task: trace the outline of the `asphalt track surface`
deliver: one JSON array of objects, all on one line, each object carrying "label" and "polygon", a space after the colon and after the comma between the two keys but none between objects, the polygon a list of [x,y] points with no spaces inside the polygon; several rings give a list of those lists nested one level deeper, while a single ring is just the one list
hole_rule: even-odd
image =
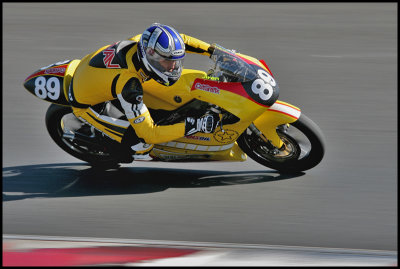
[{"label": "asphalt track surface", "polygon": [[[64,236],[210,242],[385,250],[397,251],[397,3],[391,3],[92,3],[3,3],[3,234]],[[90,169],[85,163],[66,154],[53,143],[45,130],[44,115],[49,104],[34,97],[23,88],[23,80],[38,68],[65,59],[80,58],[100,47],[139,33],[156,21],[174,26],[178,31],[266,60],[280,86],[280,100],[296,105],[320,126],[327,138],[326,155],[322,163],[315,168],[295,176],[283,176],[250,160],[242,163],[150,163],[138,162],[101,173]],[[205,57],[192,56],[184,63],[187,68],[204,67]]]}]

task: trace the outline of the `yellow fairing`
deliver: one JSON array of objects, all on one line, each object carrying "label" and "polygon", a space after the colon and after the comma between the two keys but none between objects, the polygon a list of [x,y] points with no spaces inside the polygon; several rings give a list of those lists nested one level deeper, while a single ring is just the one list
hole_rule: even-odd
[{"label": "yellow fairing", "polygon": [[145,103],[147,107],[154,109],[173,110],[192,100],[191,89],[194,79],[203,77],[207,74],[205,72],[196,70],[188,69],[184,69],[180,78],[176,83],[171,86],[164,86],[154,80],[149,80],[142,84],[144,93],[143,98]]},{"label": "yellow fairing", "polygon": [[81,60],[72,60],[69,64],[65,73],[64,78],[64,86],[63,84],[64,89],[64,93],[67,98],[68,94],[68,89],[74,73]]},{"label": "yellow fairing", "polygon": [[[190,144],[183,143],[176,141],[171,141],[171,142],[155,145],[151,153],[152,157],[157,157],[161,159],[173,161],[173,160],[186,159],[198,160],[221,161],[244,161],[247,159],[247,155],[242,151],[236,142],[235,143],[223,146],[219,146],[221,150],[217,150],[217,146],[205,146]],[[228,148],[225,151],[224,148]]]},{"label": "yellow fairing", "polygon": [[[196,78],[204,78],[207,74],[202,71],[188,69],[184,69],[181,77],[174,85],[167,87],[160,84],[152,80],[146,82],[142,84],[144,92],[144,102],[146,106],[152,109],[159,109],[171,111],[176,109],[196,98],[221,106],[232,112],[232,107],[235,111],[234,112],[246,119],[233,124],[228,124],[223,126],[223,132],[219,127],[215,132],[210,134],[202,133],[197,133],[191,136],[178,138],[164,143],[157,143],[152,150],[152,156],[167,160],[172,160],[187,159],[189,155],[195,159],[204,160],[245,161],[247,157],[235,142],[239,136],[250,124],[255,115],[261,114],[266,108],[259,109],[258,106],[254,106],[254,102],[232,93],[223,91],[218,96],[199,90],[191,90],[193,83]],[[237,109],[238,103],[241,103],[240,107],[246,106],[250,109],[244,114],[241,109]],[[252,109],[252,113],[248,113]],[[140,124],[148,124],[144,122]]]},{"label": "yellow fairing", "polygon": [[270,140],[273,145],[279,148],[284,144],[276,132],[276,127],[283,124],[295,122],[300,116],[301,112],[299,108],[284,102],[278,100],[272,106],[253,122],[257,129],[263,133],[266,138]]},{"label": "yellow fairing", "polygon": [[254,63],[258,64],[260,67],[268,71],[269,70],[265,69],[265,67],[259,60],[255,58],[244,54],[239,53],[235,53],[239,56],[247,59],[253,62]]},{"label": "yellow fairing", "polygon": [[243,121],[247,121],[256,118],[263,113],[267,109],[264,107],[256,104],[252,101],[237,94],[230,92],[222,90],[217,94],[197,89],[192,90],[192,96],[200,100],[218,105],[241,119]]}]

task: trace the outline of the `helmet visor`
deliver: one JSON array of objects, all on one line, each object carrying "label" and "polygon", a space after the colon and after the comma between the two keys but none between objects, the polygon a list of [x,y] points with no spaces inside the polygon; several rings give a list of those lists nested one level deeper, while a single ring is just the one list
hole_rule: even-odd
[{"label": "helmet visor", "polygon": [[158,70],[158,71],[171,78],[179,77],[182,71],[183,63],[184,59],[182,58],[178,59],[168,58],[163,56],[159,54],[154,50],[150,48],[146,48],[146,57],[150,65],[154,68]]}]

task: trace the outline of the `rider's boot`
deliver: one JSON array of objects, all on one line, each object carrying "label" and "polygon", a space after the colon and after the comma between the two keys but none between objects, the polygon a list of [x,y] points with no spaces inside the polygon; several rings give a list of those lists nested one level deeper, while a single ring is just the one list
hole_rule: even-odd
[{"label": "rider's boot", "polygon": [[74,134],[76,130],[80,129],[84,124],[84,123],[77,118],[73,113],[69,113],[69,114],[64,115],[62,119],[62,124],[64,133],[69,133]]},{"label": "rider's boot", "polygon": [[151,150],[153,147],[153,145],[140,142],[140,143],[131,146],[131,149],[133,152],[132,156],[135,161],[150,161],[153,159],[149,154]]},{"label": "rider's boot", "polygon": [[69,114],[64,115],[62,119],[63,129],[64,133],[76,134],[74,133],[76,132],[80,132],[78,133],[83,134],[90,137],[94,137],[95,135],[94,127],[90,125],[86,124],[77,118],[73,113],[69,113]]}]

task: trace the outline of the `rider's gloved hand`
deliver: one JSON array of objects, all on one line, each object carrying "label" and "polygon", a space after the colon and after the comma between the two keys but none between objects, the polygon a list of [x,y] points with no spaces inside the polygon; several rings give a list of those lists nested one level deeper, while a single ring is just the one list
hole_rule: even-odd
[{"label": "rider's gloved hand", "polygon": [[215,113],[211,113],[203,116],[199,118],[187,117],[185,120],[185,136],[190,135],[191,135],[197,132],[210,133],[214,132],[214,131],[218,125],[219,121],[219,115]]}]

